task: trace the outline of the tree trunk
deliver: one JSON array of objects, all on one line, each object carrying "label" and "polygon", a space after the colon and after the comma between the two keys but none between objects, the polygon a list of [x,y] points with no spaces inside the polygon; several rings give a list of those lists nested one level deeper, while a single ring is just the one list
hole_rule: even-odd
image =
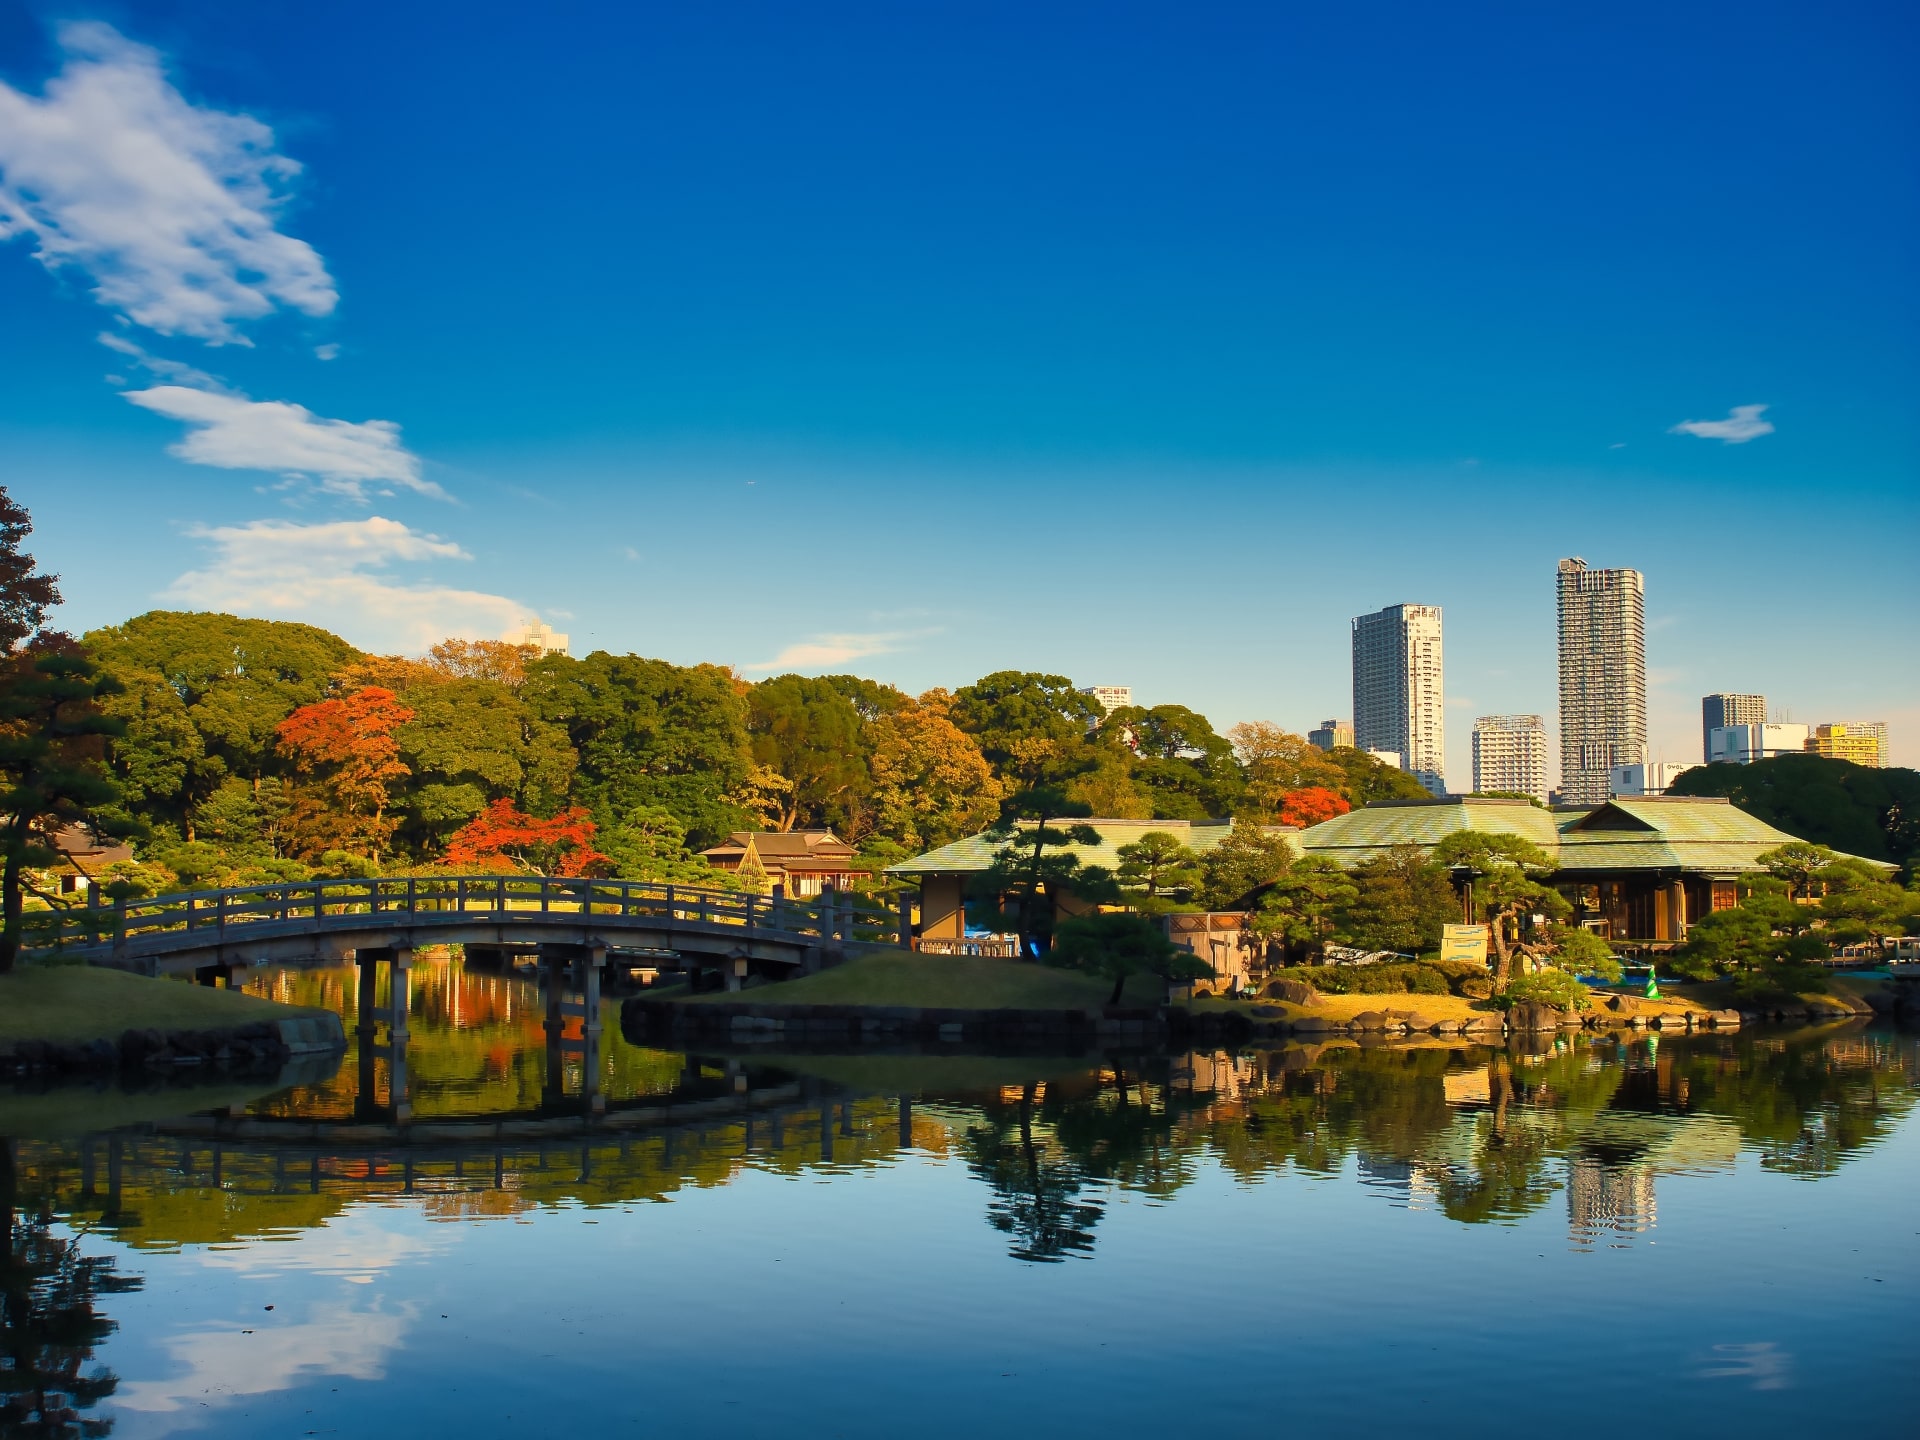
[{"label": "tree trunk", "polygon": [[1116,977],[1113,989],[1107,1001],[1109,1006],[1117,1006],[1120,1002],[1127,978],[1127,974],[1123,972]]},{"label": "tree trunk", "polygon": [[1511,957],[1505,933],[1505,911],[1503,907],[1488,907],[1487,920],[1495,951],[1495,968],[1494,985],[1496,992],[1504,991],[1509,983],[1511,968]]}]

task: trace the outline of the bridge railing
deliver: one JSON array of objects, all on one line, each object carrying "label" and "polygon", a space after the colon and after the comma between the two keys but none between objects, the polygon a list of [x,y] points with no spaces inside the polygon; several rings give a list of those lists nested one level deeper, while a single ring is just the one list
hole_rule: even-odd
[{"label": "bridge railing", "polygon": [[138,955],[214,942],[306,932],[456,921],[456,917],[510,921],[546,915],[598,920],[741,927],[745,931],[844,941],[886,941],[896,937],[896,922],[889,913],[843,893],[802,900],[653,882],[519,875],[453,876],[428,875],[369,879],[336,879],[169,894],[90,907],[30,912],[25,918],[24,948],[31,954],[110,949],[113,954]]}]

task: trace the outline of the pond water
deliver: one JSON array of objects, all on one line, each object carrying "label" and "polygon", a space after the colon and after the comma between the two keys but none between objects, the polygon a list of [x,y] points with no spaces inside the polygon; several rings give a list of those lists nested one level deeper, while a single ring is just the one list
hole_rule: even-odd
[{"label": "pond water", "polygon": [[[534,983],[441,960],[416,969],[412,1030],[398,1081],[385,1035],[288,1086],[0,1096],[11,1156],[4,1346],[13,1371],[0,1434],[229,1435],[616,1434],[1161,1436],[1217,1427],[1487,1436],[1609,1424],[1644,1433],[1787,1433],[1842,1418],[1859,1431],[1912,1423],[1907,1360],[1920,1314],[1920,1038],[1866,1025],[1490,1049],[1437,1042],[1148,1056],[669,1054],[625,1041],[611,1001],[597,1048],[574,1017],[550,1048]],[[349,970],[283,970],[252,988],[354,1014]],[[77,1401],[40,1430],[30,1371]]]}]

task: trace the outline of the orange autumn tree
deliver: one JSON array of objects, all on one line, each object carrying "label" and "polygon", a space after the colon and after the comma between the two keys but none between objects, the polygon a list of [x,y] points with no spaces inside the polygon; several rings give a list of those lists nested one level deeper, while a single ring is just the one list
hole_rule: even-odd
[{"label": "orange autumn tree", "polygon": [[521,813],[510,799],[497,799],[452,836],[443,862],[452,868],[492,870],[503,864],[527,873],[577,877],[603,874],[612,862],[592,845],[597,828],[584,807],[573,807],[547,820]]},{"label": "orange autumn tree", "polygon": [[296,785],[290,829],[302,858],[312,858],[330,849],[362,850],[377,861],[397,823],[386,815],[392,783],[412,773],[400,759],[395,731],[415,714],[384,687],[367,686],[342,697],[325,700],[296,709],[275,729],[278,748],[289,758],[296,775],[312,783]]},{"label": "orange autumn tree", "polygon": [[1290,791],[1284,795],[1280,809],[1280,823],[1306,828],[1350,811],[1353,806],[1341,795],[1328,787],[1310,786]]}]

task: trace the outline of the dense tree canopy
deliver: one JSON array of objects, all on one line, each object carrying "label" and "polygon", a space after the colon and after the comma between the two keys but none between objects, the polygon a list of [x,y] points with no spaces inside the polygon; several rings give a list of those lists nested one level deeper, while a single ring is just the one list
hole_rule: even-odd
[{"label": "dense tree canopy", "polygon": [[1749,813],[1796,837],[1850,854],[1894,862],[1911,874],[1920,856],[1920,771],[1895,767],[1874,770],[1841,760],[1808,754],[1781,756],[1743,765],[1715,764],[1689,769],[1676,780],[1668,793],[1679,795],[1722,796]]}]

